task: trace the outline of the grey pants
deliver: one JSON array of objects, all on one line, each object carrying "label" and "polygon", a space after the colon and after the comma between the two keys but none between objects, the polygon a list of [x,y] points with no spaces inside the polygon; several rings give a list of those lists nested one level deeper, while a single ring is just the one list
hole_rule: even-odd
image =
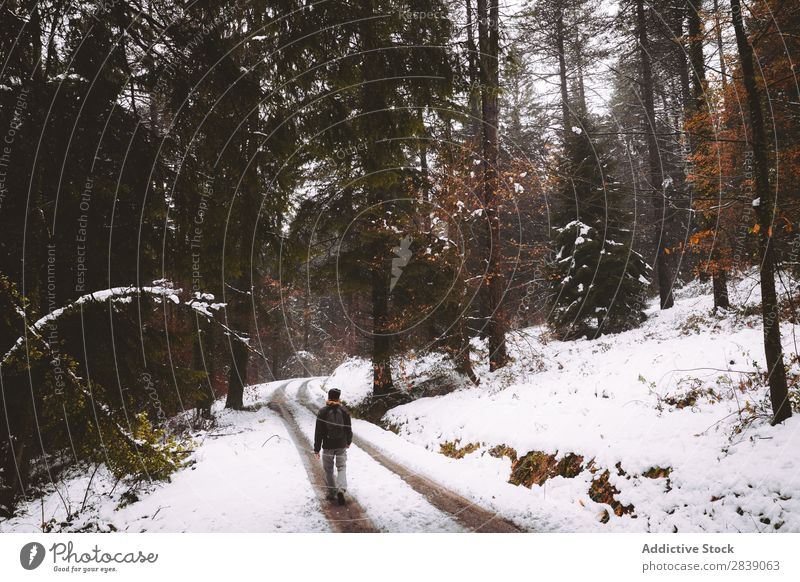
[{"label": "grey pants", "polygon": [[[347,448],[338,448],[336,449],[323,449],[322,454],[322,463],[325,477],[326,489],[326,495],[333,498],[340,490],[343,494],[347,488],[346,472]],[[336,465],[337,475],[334,481],[334,460]]]}]

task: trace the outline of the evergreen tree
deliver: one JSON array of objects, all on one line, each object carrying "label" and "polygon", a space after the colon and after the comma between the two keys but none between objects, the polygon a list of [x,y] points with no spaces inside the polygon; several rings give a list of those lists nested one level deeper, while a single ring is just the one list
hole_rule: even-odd
[{"label": "evergreen tree", "polygon": [[317,228],[341,243],[326,256],[327,261],[316,260],[320,273],[327,272],[334,289],[341,294],[356,294],[369,297],[370,312],[351,312],[347,318],[367,336],[373,368],[373,392],[377,397],[395,393],[390,363],[398,334],[391,291],[393,250],[405,236],[402,216],[413,216],[417,198],[424,198],[424,171],[417,157],[421,141],[430,138],[430,119],[438,117],[439,108],[450,106],[446,99],[452,94],[455,63],[447,47],[453,31],[445,2],[410,3],[399,1],[378,3],[373,0],[360,0],[344,12],[339,3],[323,4],[308,15],[317,25],[315,62],[320,63],[318,83],[321,98],[305,111],[304,126],[311,138],[308,150],[315,160],[314,180],[317,197],[306,202],[302,214],[319,221]]},{"label": "evergreen tree", "polygon": [[594,125],[584,118],[580,128],[576,126],[567,138],[556,189],[560,209],[554,218],[554,259],[551,270],[553,304],[549,323],[559,336],[567,338],[617,332],[636,326],[644,319],[643,306],[651,268],[631,246],[631,233],[626,220],[628,216],[623,207],[625,193],[614,174],[614,162],[606,152],[606,145],[589,137]]}]

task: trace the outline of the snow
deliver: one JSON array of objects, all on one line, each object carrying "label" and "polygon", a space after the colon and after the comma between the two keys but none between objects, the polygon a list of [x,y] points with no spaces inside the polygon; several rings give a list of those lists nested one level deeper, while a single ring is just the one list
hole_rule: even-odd
[{"label": "snow", "polygon": [[68,79],[83,82],[89,82],[88,79],[76,73],[68,73],[64,72],[55,76],[55,80],[56,79],[63,81]]},{"label": "snow", "polygon": [[341,390],[341,399],[347,404],[352,406],[361,402],[371,393],[372,385],[372,368],[366,360],[359,358],[351,358],[336,368],[332,374],[323,382],[322,387],[325,391],[335,388]]},{"label": "snow", "polygon": [[558,230],[561,232],[568,230],[574,227],[577,227],[579,231],[578,234],[581,236],[585,236],[589,234],[591,227],[580,221],[575,220],[570,222],[566,225]]},{"label": "snow", "polygon": [[[450,517],[431,505],[426,499],[416,492],[398,476],[380,464],[354,444],[348,450],[347,470],[348,482],[348,493],[356,498],[377,528],[382,531],[421,532],[456,532],[462,530],[461,526]],[[313,440],[315,417],[309,410],[297,402],[297,389],[300,383],[294,383],[287,392],[289,407],[309,440]],[[311,393],[311,400],[317,408],[324,404],[325,392],[318,388]],[[359,435],[366,423],[357,423],[354,431]]]},{"label": "snow", "polygon": [[[708,290],[693,284],[678,292],[675,308],[661,312],[651,303],[648,320],[640,329],[595,340],[563,342],[548,340],[542,328],[531,328],[508,337],[515,363],[492,376],[483,365],[477,368],[482,384],[434,398],[423,398],[389,411],[384,420],[397,427],[403,440],[374,426],[361,428],[400,460],[524,526],[559,531],[775,531],[800,531],[800,461],[794,453],[800,445],[800,420],[797,416],[774,428],[762,419],[736,433],[741,407],[758,405],[766,396],[765,386],[740,387],[748,373],[765,366],[759,317],[731,314],[711,315],[713,300]],[[562,456],[571,452],[592,460],[600,470],[610,469],[610,482],[619,490],[618,501],[635,506],[634,513],[616,517],[609,506],[592,501],[587,494],[593,475],[585,469],[575,478],[554,477],[529,489],[507,483],[512,462],[487,455],[492,445],[510,445],[521,455],[533,450]],[[482,444],[478,450],[457,461],[433,454],[444,441]],[[745,277],[730,291],[734,304],[755,304],[758,300],[757,280]],[[693,385],[714,389],[720,398],[699,397],[694,406],[672,407],[664,399],[684,396]],[[786,354],[794,353],[792,325],[782,326]],[[649,478],[642,474],[655,467],[670,468],[669,478]],[[597,516],[609,509],[610,521],[602,525]],[[697,330],[687,322],[698,321]],[[617,474],[618,462],[625,474]]]},{"label": "snow", "polygon": [[[224,409],[220,400],[213,409],[220,423],[210,431],[198,435],[191,459],[195,464],[176,473],[170,482],[152,485],[147,494],[138,493],[142,500],[117,509],[124,486],[120,483],[110,495],[115,482],[113,476],[102,470],[96,475],[90,489],[86,508],[70,529],[76,530],[90,520],[96,521],[104,532],[112,525],[117,531],[140,532],[289,532],[330,531],[294,445],[281,419],[264,405],[255,412],[236,412]],[[27,503],[19,516],[7,521],[0,521],[0,531],[39,532],[42,511],[46,521],[53,518],[59,522],[64,519],[65,509],[56,493],[45,496],[42,507],[38,500]],[[60,492],[67,499],[72,511],[79,509],[89,482],[89,474],[81,474],[58,484]],[[251,402],[265,402],[278,383],[248,387],[246,397]]]},{"label": "snow", "polygon": [[[182,290],[174,289],[163,281],[154,281],[154,286],[136,287],[131,286],[115,287],[90,293],[79,297],[69,305],[53,310],[33,323],[29,329],[39,332],[48,325],[54,322],[70,309],[94,302],[104,302],[108,301],[122,303],[129,303],[133,295],[145,294],[154,296],[157,300],[161,297],[167,298],[178,304],[180,300],[178,295]],[[13,352],[20,348],[25,341],[25,337],[21,335],[4,355],[0,361],[5,362]],[[21,315],[25,316],[24,311]]]},{"label": "snow", "polygon": [[[713,314],[710,284],[694,282],[675,292],[675,307],[661,312],[653,300],[647,310],[648,320],[638,329],[593,340],[555,341],[542,326],[509,332],[508,347],[514,362],[493,374],[487,370],[485,340],[472,339],[480,386],[469,385],[442,396],[422,398],[389,411],[383,419],[396,433],[354,418],[354,432],[393,461],[532,531],[596,531],[711,532],[800,531],[800,419],[797,415],[773,428],[764,417],[752,417],[746,410],[765,410],[766,388],[752,373],[764,369],[760,315],[734,308]],[[231,412],[214,403],[219,425],[208,431],[196,431],[192,465],[176,473],[170,482],[151,485],[130,505],[118,507],[123,488],[102,468],[89,486],[90,472],[75,472],[42,498],[26,503],[17,517],[0,523],[0,531],[38,532],[41,520],[63,521],[67,510],[78,510],[88,489],[87,507],[65,530],[92,525],[102,530],[177,532],[268,531],[330,531],[297,451],[280,418],[264,405],[277,389],[285,387],[286,405],[307,437],[313,436],[314,415],[300,403],[307,398],[315,408],[323,403],[328,389],[338,387],[349,405],[361,403],[371,390],[371,365],[364,359],[345,360],[329,377],[248,386],[246,398],[256,412]],[[348,458],[349,491],[379,530],[386,531],[461,531],[461,525],[354,444]],[[508,483],[513,462],[487,454],[493,446],[511,446],[519,456],[537,450],[559,459],[571,453],[582,456],[582,468],[576,477],[555,476],[529,488]],[[410,353],[392,369],[399,388],[424,380],[449,362],[439,353]],[[588,497],[593,480],[607,470],[618,502],[633,506],[632,513],[616,516],[611,506]],[[731,282],[730,296],[734,306],[756,306],[760,298],[757,277],[746,276]],[[459,460],[439,454],[443,442],[478,443],[479,447]],[[796,374],[794,327],[783,323],[784,348],[792,374]]]}]

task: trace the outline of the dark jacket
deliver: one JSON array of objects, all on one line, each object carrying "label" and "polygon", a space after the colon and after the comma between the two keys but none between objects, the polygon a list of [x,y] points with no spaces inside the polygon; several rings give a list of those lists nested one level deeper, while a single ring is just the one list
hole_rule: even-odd
[{"label": "dark jacket", "polygon": [[[350,416],[345,407],[340,404],[326,404],[326,406],[322,407],[317,414],[314,441],[314,449],[315,453],[319,452],[321,448],[328,449],[346,448],[351,444],[353,435]],[[343,437],[337,438],[328,435],[331,431],[329,429],[332,421],[328,418],[336,418],[332,413],[337,408],[341,410],[343,423],[337,432],[343,433]]]}]

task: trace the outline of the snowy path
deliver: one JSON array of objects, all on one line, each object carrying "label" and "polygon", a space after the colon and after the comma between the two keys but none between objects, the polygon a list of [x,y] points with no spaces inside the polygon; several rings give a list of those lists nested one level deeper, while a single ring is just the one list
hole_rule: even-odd
[{"label": "snowy path", "polygon": [[343,507],[325,500],[322,494],[324,487],[324,477],[320,462],[315,458],[309,440],[300,428],[292,414],[285,408],[284,385],[272,398],[269,405],[282,419],[295,445],[298,454],[301,458],[309,480],[313,485],[324,513],[334,530],[343,533],[373,532],[377,531],[369,518],[365,516],[364,511],[358,502],[352,499]]},{"label": "snowy path", "polygon": [[[511,523],[492,513],[415,471],[387,457],[380,449],[360,435],[355,425],[353,448],[357,453],[367,453],[355,462],[374,463],[390,473],[395,482],[389,498],[394,506],[403,507],[405,503],[399,493],[401,490],[406,497],[410,493],[404,489],[411,489],[413,494],[421,497],[434,509],[448,516],[457,523],[443,531],[463,531],[509,533],[522,531]],[[324,398],[321,394],[315,399],[309,391],[309,384],[315,379],[305,379],[299,385],[296,391],[297,408],[309,419],[312,432],[315,410],[323,404]],[[422,531],[432,531],[429,525]],[[375,487],[374,480],[369,486]],[[382,505],[387,504],[384,497]]]},{"label": "snowy path", "polygon": [[225,410],[222,399],[213,405],[217,426],[197,435],[191,466],[174,473],[170,482],[151,484],[123,503],[124,487],[103,467],[92,477],[91,472],[81,471],[57,483],[43,498],[25,503],[16,517],[0,522],[0,531],[41,532],[43,522],[51,522],[54,531],[192,532],[467,532],[503,532],[520,531],[516,527],[458,494],[452,482],[446,487],[417,471],[417,466],[397,450],[403,443],[425,457],[437,456],[401,441],[394,435],[363,421],[354,421],[356,435],[348,453],[349,503],[342,507],[322,500],[321,463],[314,458],[311,446],[315,422],[315,406],[324,396],[318,389],[319,379],[304,378],[248,386],[245,390],[246,411]]},{"label": "snowy path", "polygon": [[[384,467],[354,443],[348,451],[348,493],[351,499],[356,500],[378,529],[385,532],[458,532],[466,530],[456,520],[446,513],[439,510],[392,471]],[[286,382],[274,395],[283,395],[283,403],[291,412],[303,433],[308,447],[313,435],[316,416],[298,403],[299,392],[311,379],[299,379]]]}]

